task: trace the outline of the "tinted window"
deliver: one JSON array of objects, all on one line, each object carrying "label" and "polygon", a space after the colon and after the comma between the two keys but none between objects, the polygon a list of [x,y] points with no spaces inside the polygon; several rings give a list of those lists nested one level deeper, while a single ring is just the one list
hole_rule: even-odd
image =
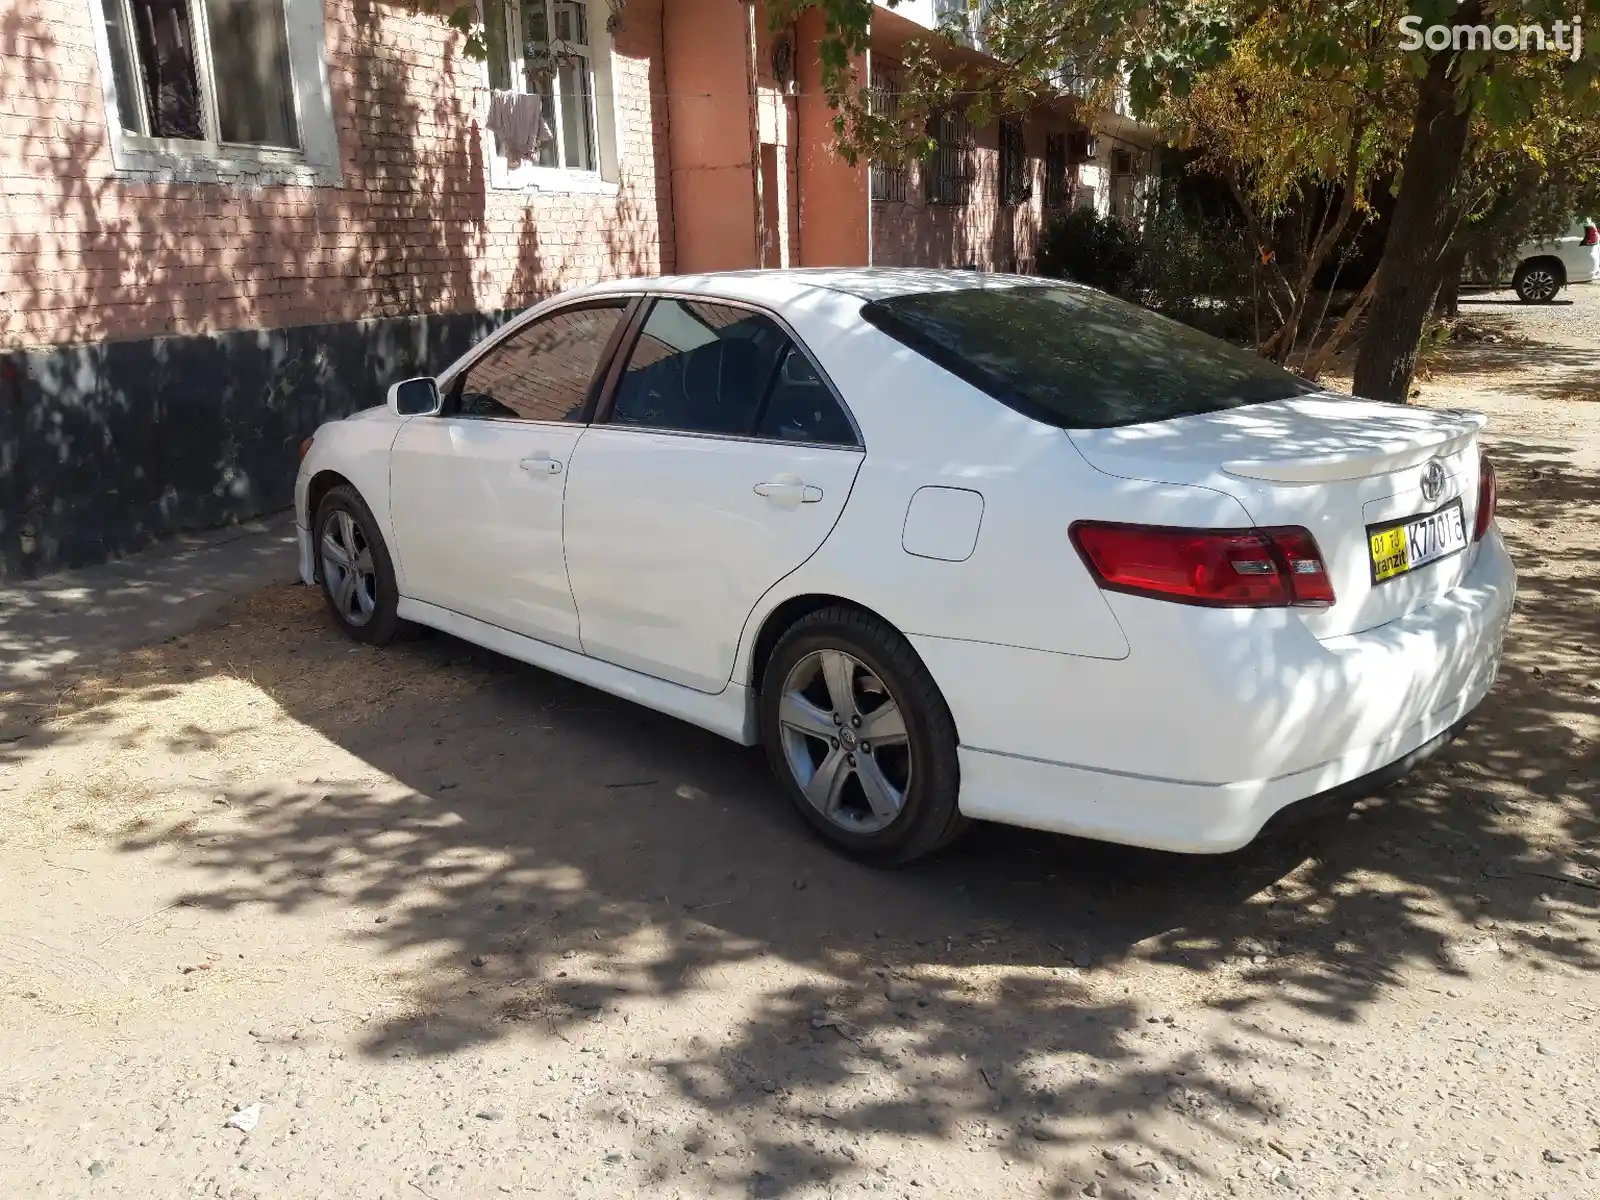
[{"label": "tinted window", "polygon": [[849,421],[807,357],[792,345],[785,352],[757,428],[757,435],[766,438],[817,443],[854,445],[855,435]]},{"label": "tinted window", "polygon": [[461,415],[549,421],[577,420],[607,345],[624,312],[622,303],[560,312],[537,321],[507,338],[470,367],[457,387],[455,411]]},{"label": "tinted window", "polygon": [[692,301],[665,299],[655,302],[619,382],[611,420],[618,424],[735,435],[751,435],[787,337],[771,319],[743,309]]},{"label": "tinted window", "polygon": [[903,296],[867,304],[861,314],[877,327],[1005,404],[1036,419],[1064,428],[1114,427],[1271,401],[1315,391],[1316,386],[1256,355],[1133,305],[1087,289],[1030,286],[974,289]]}]

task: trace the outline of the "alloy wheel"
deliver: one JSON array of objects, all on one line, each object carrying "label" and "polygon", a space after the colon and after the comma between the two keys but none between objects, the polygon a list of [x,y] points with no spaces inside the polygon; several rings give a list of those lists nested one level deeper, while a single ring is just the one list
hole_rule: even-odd
[{"label": "alloy wheel", "polygon": [[1529,270],[1524,277],[1519,290],[1521,296],[1526,300],[1543,303],[1553,299],[1559,289],[1559,283],[1553,271],[1546,267],[1534,267]]},{"label": "alloy wheel", "polygon": [[335,510],[324,525],[321,541],[321,562],[329,596],[342,619],[352,626],[364,626],[372,619],[377,603],[377,581],[372,548],[357,520],[347,511]]},{"label": "alloy wheel", "polygon": [[873,834],[887,828],[902,811],[911,780],[911,744],[903,712],[884,682],[860,660],[840,650],[824,649],[805,654],[787,674],[779,703],[778,720],[784,760],[808,802],[832,823],[854,833]]}]

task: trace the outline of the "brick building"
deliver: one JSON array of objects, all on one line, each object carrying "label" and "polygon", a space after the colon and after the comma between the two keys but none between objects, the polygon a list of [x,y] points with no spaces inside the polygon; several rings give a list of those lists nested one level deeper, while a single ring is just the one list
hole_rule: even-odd
[{"label": "brick building", "polygon": [[[896,172],[835,157],[810,24],[773,31],[762,7],[739,0],[483,0],[489,61],[465,58],[459,34],[393,0],[13,0],[0,25],[0,578],[100,560],[167,533],[267,512],[288,504],[298,442],[321,421],[377,401],[390,380],[442,366],[505,315],[557,290],[599,277],[756,266],[910,263],[1026,270],[1050,207],[1091,200],[1096,165],[1062,158],[1069,135],[1088,145],[1070,101],[987,131],[952,127],[935,160]],[[484,126],[490,90],[541,91],[543,137],[530,161],[508,161]],[[892,89],[894,53],[908,36],[935,20],[933,0],[910,0],[874,19],[875,80]],[[1135,128],[1119,152],[1144,154]]]}]

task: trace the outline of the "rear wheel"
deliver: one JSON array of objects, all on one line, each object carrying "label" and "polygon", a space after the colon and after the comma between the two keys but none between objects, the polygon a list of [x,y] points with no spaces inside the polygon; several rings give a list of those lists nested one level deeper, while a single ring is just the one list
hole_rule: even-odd
[{"label": "rear wheel", "polygon": [[967,825],[958,812],[959,772],[954,721],[930,674],[905,637],[878,618],[851,607],[835,606],[807,615],[782,636],[767,665],[762,685],[761,716],[763,739],[772,767],[801,816],[830,843],[852,856],[887,864],[908,862],[948,845]]},{"label": "rear wheel", "polygon": [[1513,288],[1524,303],[1548,303],[1552,301],[1565,283],[1565,272],[1554,259],[1534,259],[1520,264],[1513,278]]},{"label": "rear wheel", "polygon": [[397,614],[398,590],[391,557],[371,511],[353,487],[343,484],[332,488],[319,503],[313,525],[318,569],[327,605],[345,633],[356,640],[371,645],[388,645],[404,627]]}]

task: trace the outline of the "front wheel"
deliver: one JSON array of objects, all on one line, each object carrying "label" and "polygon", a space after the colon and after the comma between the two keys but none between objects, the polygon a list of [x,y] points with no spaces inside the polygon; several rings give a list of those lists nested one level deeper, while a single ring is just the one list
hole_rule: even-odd
[{"label": "front wheel", "polygon": [[951,843],[967,824],[958,812],[959,772],[955,724],[941,693],[910,643],[884,621],[854,608],[835,606],[807,615],[787,631],[776,646],[764,673],[760,706],[763,741],[773,769],[800,815],[830,843],[851,856],[887,864],[909,862]]},{"label": "front wheel", "polygon": [[398,589],[391,556],[368,506],[353,487],[342,484],[331,489],[318,505],[313,525],[322,589],[330,611],[348,637],[370,645],[387,645],[404,627],[397,614]]}]

